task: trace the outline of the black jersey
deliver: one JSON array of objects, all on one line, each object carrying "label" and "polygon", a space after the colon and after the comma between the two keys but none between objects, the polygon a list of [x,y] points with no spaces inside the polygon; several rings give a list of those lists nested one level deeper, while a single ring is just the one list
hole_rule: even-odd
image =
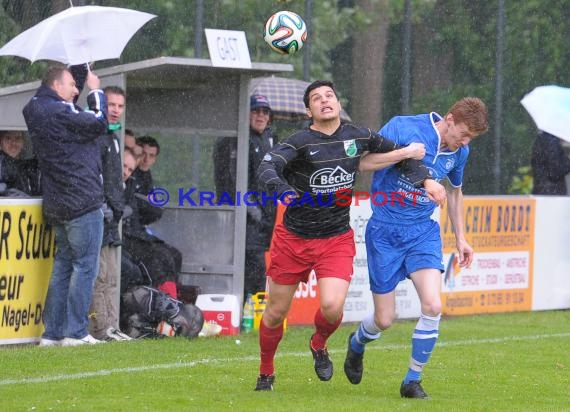
[{"label": "black jersey", "polygon": [[[296,193],[298,197],[294,204],[287,207],[284,217],[284,226],[297,235],[308,238],[322,238],[334,236],[348,231],[350,227],[349,212],[350,208],[346,198],[351,196],[361,156],[366,152],[387,152],[400,148],[396,143],[373,132],[369,129],[355,126],[351,124],[342,124],[331,136],[308,128],[301,130],[274,147],[265,157],[258,170],[259,182],[268,190],[267,199],[274,193],[280,196],[289,191]],[[420,185],[429,175],[429,171],[420,161],[406,160],[401,163],[402,171],[414,185]]]}]

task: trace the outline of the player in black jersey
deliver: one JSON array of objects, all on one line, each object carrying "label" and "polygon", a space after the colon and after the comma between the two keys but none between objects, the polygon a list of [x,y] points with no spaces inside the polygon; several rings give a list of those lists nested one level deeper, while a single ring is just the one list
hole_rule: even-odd
[{"label": "player in black jersey", "polygon": [[[260,372],[255,390],[272,390],[274,379],[274,356],[283,334],[283,324],[299,282],[307,282],[311,270],[315,270],[319,290],[320,308],[315,315],[316,332],[312,335],[309,343],[316,373],[320,380],[327,381],[332,378],[333,368],[326,346],[327,339],[338,327],[342,319],[344,304],[352,274],[355,251],[353,232],[349,224],[349,206],[345,200],[352,192],[361,156],[367,152],[386,153],[383,159],[387,165],[399,162],[403,173],[414,186],[424,186],[437,202],[445,198],[445,188],[430,178],[429,171],[420,160],[425,154],[425,147],[420,143],[402,147],[368,129],[340,122],[341,106],[332,81],[316,81],[307,87],[304,97],[307,114],[312,120],[312,124],[274,147],[265,157],[258,170],[259,181],[266,189],[266,198],[278,198],[288,205],[282,224],[275,226],[270,265],[267,272],[269,298],[260,326]],[[343,196],[339,197],[337,191],[342,191]]]}]

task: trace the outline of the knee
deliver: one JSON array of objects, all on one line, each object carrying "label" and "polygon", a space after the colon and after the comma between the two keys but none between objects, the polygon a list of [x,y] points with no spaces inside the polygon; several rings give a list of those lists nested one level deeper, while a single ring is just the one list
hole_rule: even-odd
[{"label": "knee", "polygon": [[287,314],[287,310],[279,306],[275,305],[268,304],[263,314],[263,321],[268,328],[274,328],[281,324],[285,319]]},{"label": "knee", "polygon": [[342,303],[334,302],[322,302],[320,308],[322,313],[325,318],[329,323],[333,323],[343,316],[343,312],[344,304]]},{"label": "knee", "polygon": [[437,316],[441,314],[442,308],[441,300],[439,299],[434,299],[434,300],[423,303],[422,302],[421,309],[423,314],[429,316],[433,317]]},{"label": "knee", "polygon": [[387,313],[375,313],[374,318],[375,323],[378,328],[382,331],[386,330],[391,327],[395,317],[393,314]]}]

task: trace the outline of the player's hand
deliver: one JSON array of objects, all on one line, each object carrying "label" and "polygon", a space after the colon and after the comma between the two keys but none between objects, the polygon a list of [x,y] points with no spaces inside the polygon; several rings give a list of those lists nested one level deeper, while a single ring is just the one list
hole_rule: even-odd
[{"label": "player's hand", "polygon": [[295,199],[296,200],[298,196],[295,192],[289,191],[284,193],[280,199],[280,203],[281,203],[286,206],[288,206],[295,203]]},{"label": "player's hand", "polygon": [[474,254],[473,249],[464,239],[457,241],[457,245],[459,266],[463,268],[469,268],[472,263]]},{"label": "player's hand", "polygon": [[409,158],[417,160],[422,160],[425,156],[426,152],[425,145],[421,143],[414,142],[405,147],[407,159],[408,158]]},{"label": "player's hand", "polygon": [[426,179],[424,182],[424,187],[430,200],[437,204],[438,206],[442,207],[445,203],[446,197],[447,195],[445,187],[441,184],[432,179]]}]

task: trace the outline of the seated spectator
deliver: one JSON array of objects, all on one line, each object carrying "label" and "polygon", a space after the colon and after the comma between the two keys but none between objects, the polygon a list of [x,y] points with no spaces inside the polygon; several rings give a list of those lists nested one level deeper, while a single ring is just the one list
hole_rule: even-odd
[{"label": "seated spectator", "polygon": [[[132,212],[129,216],[125,216],[123,222],[123,250],[126,250],[134,262],[140,265],[145,275],[150,276],[153,286],[177,299],[177,289],[176,282],[177,276],[181,269],[182,259],[181,252],[161,239],[149,233],[141,220],[139,205],[142,199],[136,196],[136,190],[138,183],[133,175],[128,176],[136,162],[134,154],[130,149],[125,149],[124,158],[123,178],[126,184],[125,191],[125,203]],[[148,208],[158,208],[150,204],[146,201]]]},{"label": "seated spectator", "polygon": [[125,129],[124,136],[124,146],[130,148],[134,153],[138,164],[142,156],[143,151],[142,146],[141,146],[137,144],[136,139],[134,132],[130,129]]},{"label": "seated spectator", "polygon": [[12,158],[16,159],[20,157],[24,147],[24,141],[25,141],[23,133],[18,131],[5,131],[0,133],[0,150],[5,154]]},{"label": "seated spectator", "polygon": [[160,146],[156,139],[150,136],[143,136],[136,139],[136,144],[142,148],[142,154],[138,161],[138,166],[133,175],[135,182],[134,190],[138,205],[140,216],[140,220],[143,225],[148,225],[157,221],[162,217],[162,209],[154,207],[147,201],[146,196],[155,188],[154,181],[152,176],[151,169],[154,165],[160,152]]},{"label": "seated spectator", "polygon": [[142,147],[142,155],[138,165],[138,170],[134,171],[134,176],[137,180],[136,192],[146,195],[154,188],[154,184],[151,172],[151,169],[156,162],[160,151],[160,146],[156,139],[150,136],[143,136],[136,139],[136,144]]},{"label": "seated spectator", "polygon": [[[121,255],[121,272],[120,293],[121,297],[129,288],[136,286],[152,286],[152,280],[145,270],[144,274],[140,267],[135,260],[125,248],[122,248]],[[126,183],[136,168],[137,164],[135,153],[127,145],[124,152],[123,169],[122,173],[123,187],[126,187],[125,181]],[[132,214],[132,209],[130,206],[126,205],[122,216],[123,220],[131,216]]]},{"label": "seated spectator", "polygon": [[21,154],[24,147],[24,133],[17,131],[0,132],[0,196],[23,197],[40,195],[39,172],[36,159],[22,159]]}]

